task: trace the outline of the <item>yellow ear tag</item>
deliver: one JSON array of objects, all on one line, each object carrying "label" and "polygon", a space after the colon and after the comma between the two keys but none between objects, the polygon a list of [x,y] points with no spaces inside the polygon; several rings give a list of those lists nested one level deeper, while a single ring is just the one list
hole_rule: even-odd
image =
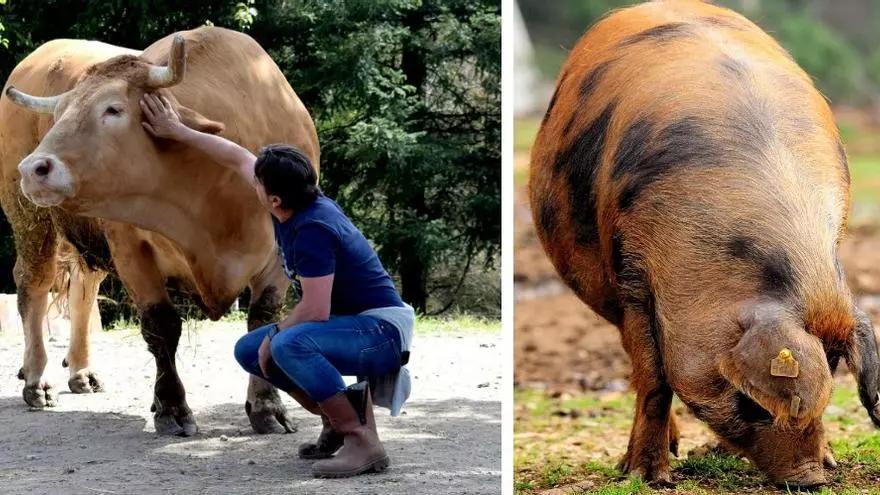
[{"label": "yellow ear tag", "polygon": [[791,351],[787,348],[783,348],[779,353],[777,357],[771,360],[770,374],[773,376],[794,378],[798,376],[799,372],[799,365],[792,355]]}]

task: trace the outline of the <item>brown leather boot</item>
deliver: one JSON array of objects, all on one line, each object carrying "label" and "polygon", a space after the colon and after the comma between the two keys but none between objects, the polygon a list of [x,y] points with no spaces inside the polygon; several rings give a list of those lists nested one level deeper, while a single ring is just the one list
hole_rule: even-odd
[{"label": "brown leather boot", "polygon": [[316,462],[313,466],[313,476],[323,478],[339,478],[353,476],[372,471],[380,472],[389,466],[389,459],[378,437],[372,410],[372,403],[367,382],[360,382],[319,404],[321,409],[329,419],[333,429],[344,436],[343,446],[334,458]]},{"label": "brown leather boot", "polygon": [[288,390],[288,394],[293,398],[305,409],[313,414],[321,416],[323,427],[318,439],[314,442],[310,442],[302,443],[298,449],[298,456],[303,459],[324,459],[332,457],[343,445],[343,436],[335,432],[332,428],[328,418],[322,413],[319,405],[301,389]]},{"label": "brown leather boot", "polygon": [[334,431],[330,422],[326,416],[321,415],[323,426],[321,433],[316,441],[303,443],[298,447],[298,456],[303,459],[324,459],[332,457],[343,445],[344,440],[344,436]]}]

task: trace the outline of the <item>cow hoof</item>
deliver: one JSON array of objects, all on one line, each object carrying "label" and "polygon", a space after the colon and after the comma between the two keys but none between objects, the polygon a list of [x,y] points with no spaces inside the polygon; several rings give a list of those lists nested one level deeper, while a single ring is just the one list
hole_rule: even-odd
[{"label": "cow hoof", "polygon": [[94,372],[87,369],[82,369],[69,379],[68,384],[70,391],[77,394],[99,392],[103,392],[103,385]]},{"label": "cow hoof", "polygon": [[198,427],[192,413],[178,416],[168,414],[154,415],[154,426],[157,434],[167,436],[176,436],[187,437],[194,436],[198,431]]},{"label": "cow hoof", "polygon": [[260,434],[271,434],[294,433],[298,429],[296,425],[287,413],[286,408],[281,404],[280,399],[276,395],[275,400],[269,399],[257,399],[253,405],[249,401],[245,403],[245,409],[254,432]]},{"label": "cow hoof", "polygon": [[42,409],[46,407],[55,407],[57,399],[57,394],[55,388],[43,381],[32,385],[26,385],[23,389],[23,399],[31,408],[38,409]]}]

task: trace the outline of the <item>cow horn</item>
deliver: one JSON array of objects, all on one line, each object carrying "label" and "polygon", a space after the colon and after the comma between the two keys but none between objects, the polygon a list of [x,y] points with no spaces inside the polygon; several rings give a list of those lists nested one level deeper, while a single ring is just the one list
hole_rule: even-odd
[{"label": "cow horn", "polygon": [[14,103],[29,110],[40,113],[53,114],[56,106],[64,94],[54,96],[44,97],[33,96],[22,92],[10,85],[6,90],[7,97]]},{"label": "cow horn", "polygon": [[857,309],[857,323],[848,343],[847,362],[850,369],[857,379],[860,400],[867,411],[870,418],[876,426],[880,428],[880,355],[878,351],[877,342],[872,323],[867,315]]},{"label": "cow horn", "polygon": [[186,70],[186,58],[185,41],[182,35],[176,34],[173,40],[168,60],[168,66],[160,66],[150,65],[147,83],[148,88],[156,89],[176,85],[182,81]]}]

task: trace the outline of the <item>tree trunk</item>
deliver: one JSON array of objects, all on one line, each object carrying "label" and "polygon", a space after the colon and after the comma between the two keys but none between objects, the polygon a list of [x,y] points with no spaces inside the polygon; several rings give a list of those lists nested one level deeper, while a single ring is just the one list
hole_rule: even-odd
[{"label": "tree trunk", "polygon": [[403,243],[401,253],[400,274],[402,289],[401,298],[413,307],[418,314],[424,314],[427,310],[426,270],[424,260],[417,254],[415,249],[408,249],[413,242],[410,241]]},{"label": "tree trunk", "polygon": [[[400,275],[402,287],[402,298],[420,314],[427,313],[427,268],[429,263],[428,254],[417,248],[417,239],[404,239],[400,244]],[[414,41],[419,37],[419,33],[427,24],[427,9],[424,5],[418,9],[409,13],[403,21],[410,34],[404,43],[402,52],[401,65],[407,84],[415,88],[418,95],[423,95],[427,71],[423,50]],[[420,217],[424,217],[428,212],[424,189],[413,184],[413,190],[406,196],[403,208],[414,212]]]}]

